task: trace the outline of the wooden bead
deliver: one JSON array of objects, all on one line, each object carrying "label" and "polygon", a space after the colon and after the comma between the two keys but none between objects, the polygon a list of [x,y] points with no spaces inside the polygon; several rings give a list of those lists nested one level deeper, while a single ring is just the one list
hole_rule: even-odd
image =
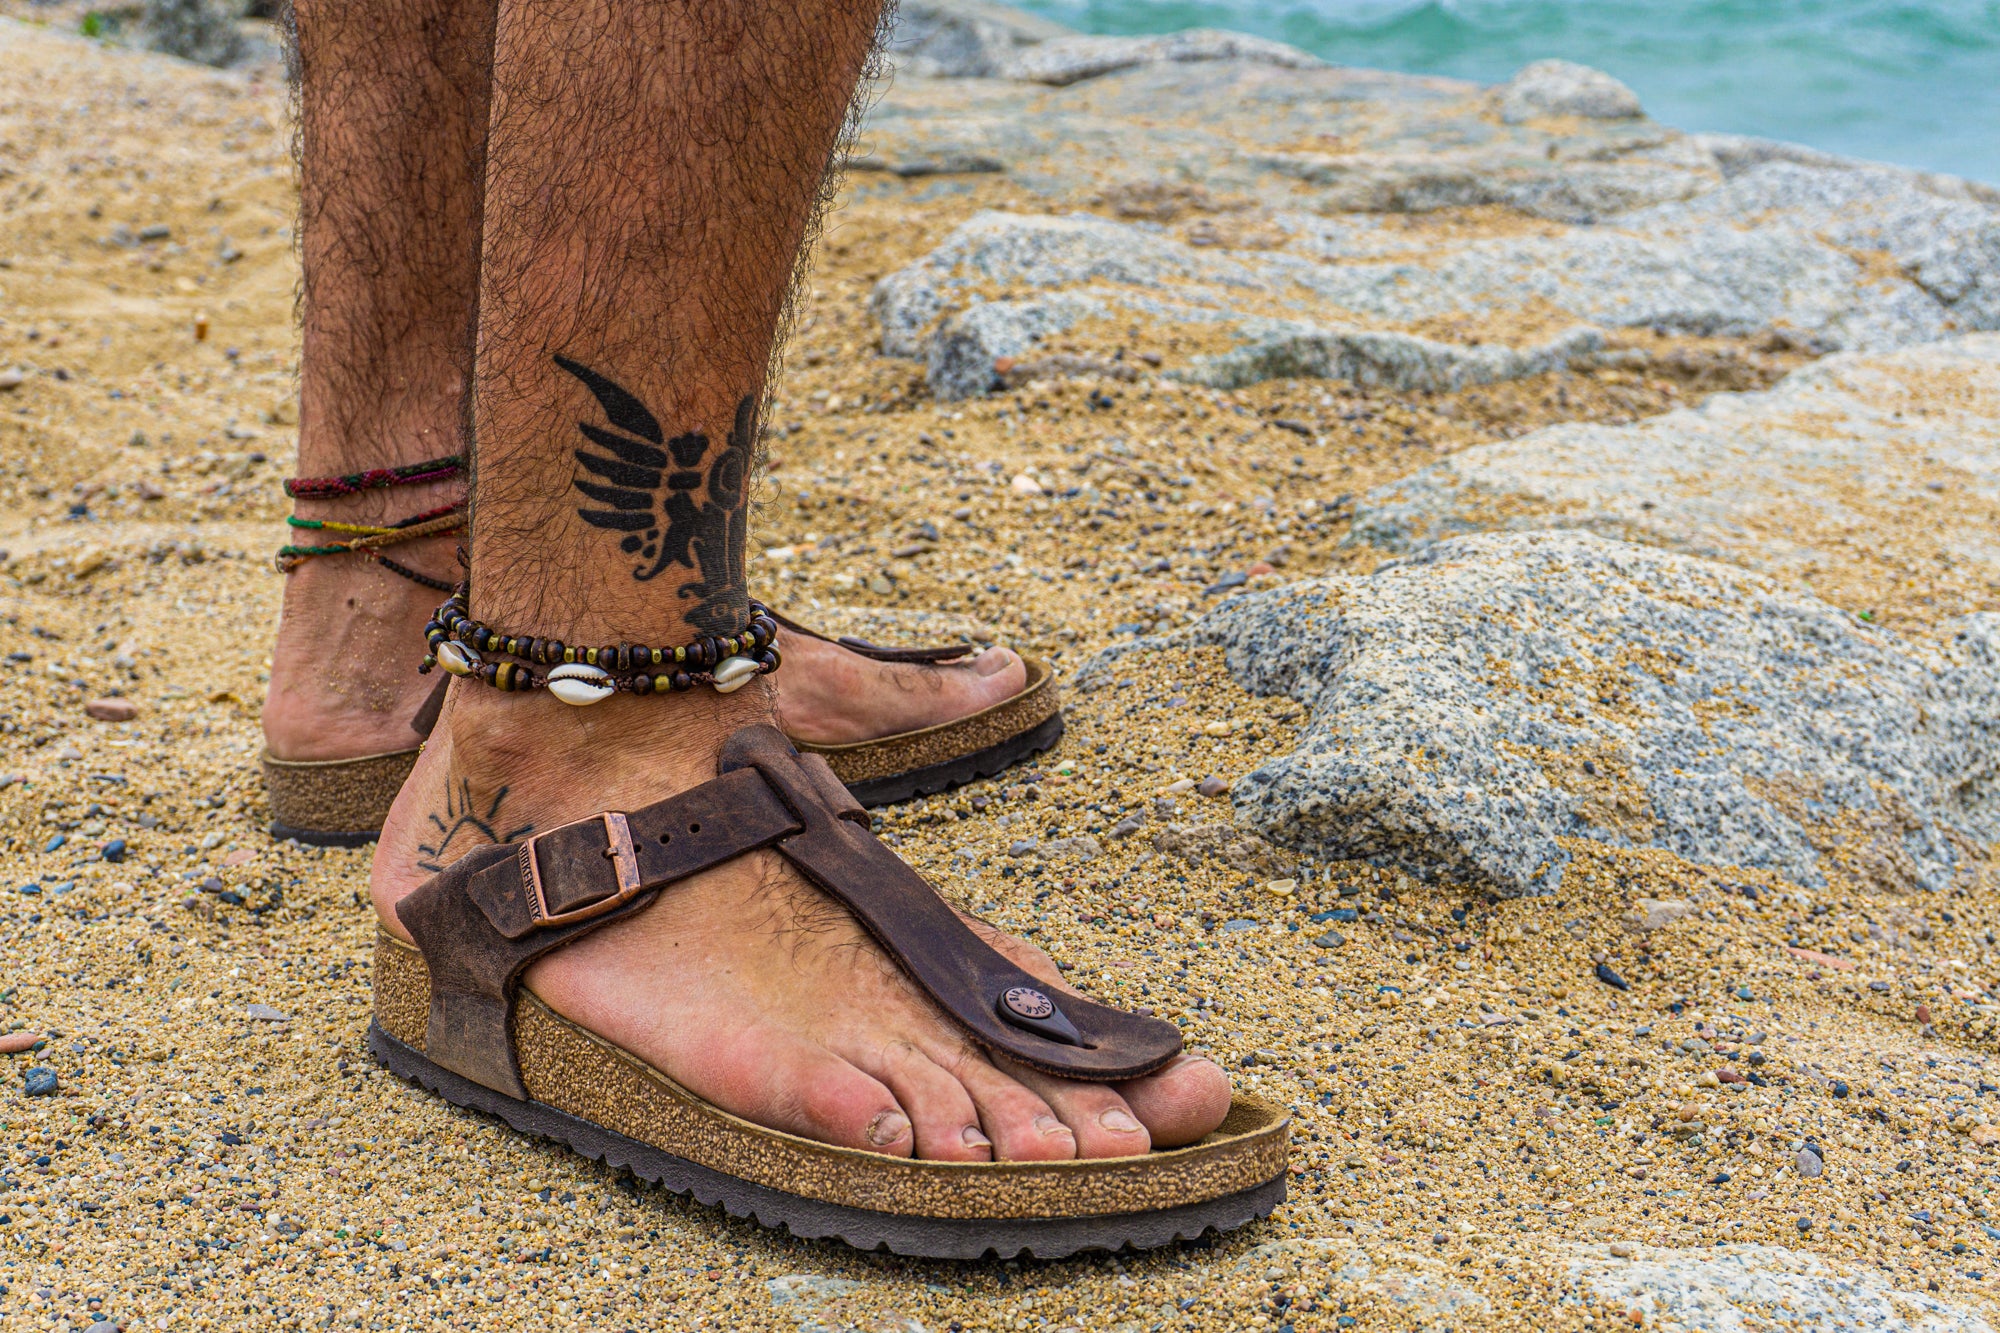
[{"label": "wooden bead", "polygon": [[694,682],[691,675],[685,671],[676,671],[671,677],[670,681],[673,691],[685,691],[693,687]]},{"label": "wooden bead", "polygon": [[654,682],[651,676],[644,674],[639,674],[633,678],[632,683],[633,692],[639,695],[647,695],[652,692]]}]

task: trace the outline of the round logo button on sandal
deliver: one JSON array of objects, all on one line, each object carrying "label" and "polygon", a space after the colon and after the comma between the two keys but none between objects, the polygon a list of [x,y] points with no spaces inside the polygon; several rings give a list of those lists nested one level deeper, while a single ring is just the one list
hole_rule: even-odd
[{"label": "round logo button on sandal", "polygon": [[1055,1006],[1047,996],[1038,990],[1027,987],[1016,987],[1008,990],[1003,997],[1007,1008],[1020,1017],[1037,1020],[1046,1019],[1054,1012]]}]

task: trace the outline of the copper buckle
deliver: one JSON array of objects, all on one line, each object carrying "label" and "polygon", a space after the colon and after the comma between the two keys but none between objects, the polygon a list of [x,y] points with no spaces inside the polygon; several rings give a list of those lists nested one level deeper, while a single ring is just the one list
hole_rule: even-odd
[{"label": "copper buckle", "polygon": [[[535,925],[544,928],[563,926],[590,919],[616,908],[642,892],[643,884],[626,815],[618,812],[604,812],[530,837],[521,845],[520,858],[522,874],[529,887],[529,908]],[[535,848],[541,839],[573,827],[601,820],[605,831],[607,845],[603,854],[613,862],[618,887],[613,895],[560,914],[549,912]]]}]

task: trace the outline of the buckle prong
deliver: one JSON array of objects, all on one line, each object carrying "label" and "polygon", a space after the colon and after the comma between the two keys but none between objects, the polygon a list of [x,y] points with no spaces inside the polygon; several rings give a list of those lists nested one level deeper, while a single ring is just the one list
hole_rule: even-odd
[{"label": "buckle prong", "polygon": [[[530,913],[536,926],[543,928],[562,926],[590,919],[621,906],[644,890],[627,817],[624,813],[608,811],[528,837],[521,845],[520,858],[523,877],[528,883]],[[607,844],[602,854],[613,862],[618,887],[612,895],[563,913],[550,913],[536,851],[536,844],[544,838],[577,826],[594,822],[602,822]]]}]

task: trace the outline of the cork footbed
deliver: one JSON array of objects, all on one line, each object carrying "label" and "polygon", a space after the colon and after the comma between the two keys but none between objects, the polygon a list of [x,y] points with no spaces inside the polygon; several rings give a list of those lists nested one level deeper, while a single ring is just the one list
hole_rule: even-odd
[{"label": "cork footbed", "polygon": [[[921,792],[940,790],[991,773],[1051,745],[1061,733],[1059,691],[1050,665],[1024,656],[1028,679],[1021,693],[964,718],[871,741],[826,747],[794,740],[799,752],[820,754],[865,805],[885,804]],[[412,749],[347,760],[291,762],[263,754],[262,764],[273,817],[272,835],[317,845],[356,846],[375,839],[420,750]]]},{"label": "cork footbed", "polygon": [[[713,1106],[631,1054],[561,1017],[524,989],[517,1010],[515,1039],[529,1106],[540,1105],[724,1176],[812,1203],[912,1218],[1009,1221],[1151,1214],[1232,1198],[1264,1187],[1281,1197],[1291,1122],[1282,1110],[1252,1098],[1237,1096],[1222,1126],[1198,1144],[1132,1158],[1036,1163],[954,1163],[921,1161],[835,1147],[759,1126]],[[428,971],[417,949],[378,930],[374,984],[375,1028],[414,1053],[423,1051],[430,1004]]]},{"label": "cork footbed", "polygon": [[798,751],[823,755],[842,782],[851,786],[887,780],[913,771],[943,765],[1000,746],[1039,727],[1059,711],[1060,694],[1052,669],[1047,662],[1023,655],[1028,680],[1021,692],[974,714],[945,723],[864,742],[829,747],[793,740]]},{"label": "cork footbed", "polygon": [[272,836],[295,839],[308,844],[352,846],[375,840],[392,802],[413,768],[420,750],[413,748],[352,759],[296,762],[280,760],[265,752],[262,756],[262,766],[273,819]]}]

